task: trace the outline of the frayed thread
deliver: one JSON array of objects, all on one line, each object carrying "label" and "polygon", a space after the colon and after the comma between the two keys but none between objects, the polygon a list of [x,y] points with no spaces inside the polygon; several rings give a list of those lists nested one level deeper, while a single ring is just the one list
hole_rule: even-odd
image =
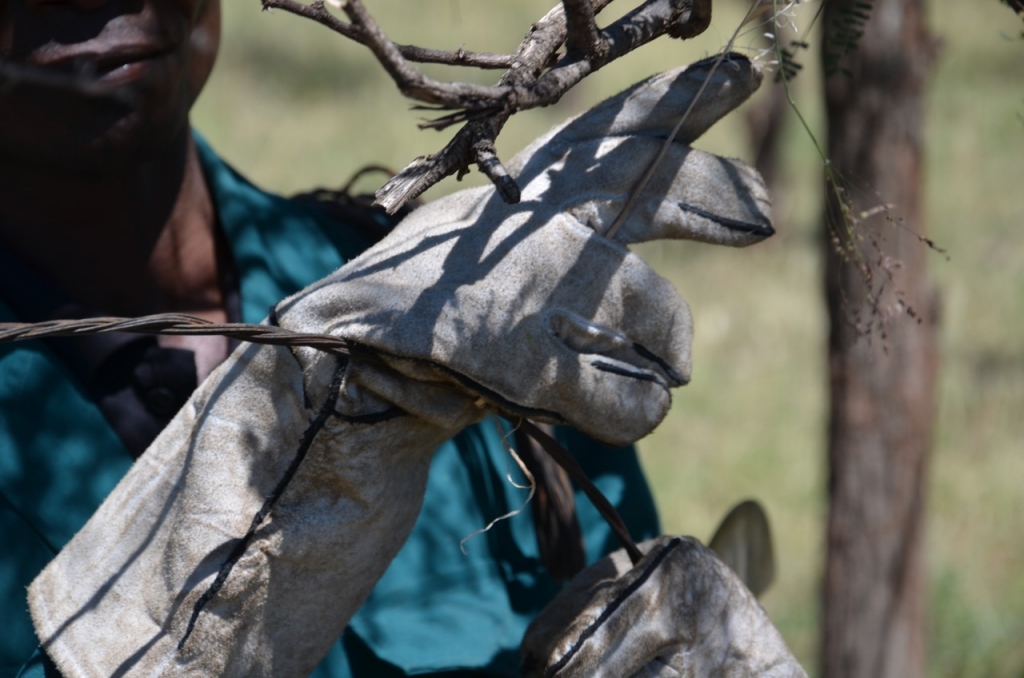
[{"label": "frayed thread", "polygon": [[[527,480],[527,485],[521,485],[515,481],[506,460],[506,478],[511,485],[518,489],[528,489],[530,493],[519,508],[497,517],[491,521],[484,527],[469,534],[460,541],[459,547],[464,555],[469,555],[466,543],[472,539],[491,530],[499,522],[516,517],[522,513],[533,499],[536,491],[536,480],[510,442],[507,434],[501,425],[500,421],[496,415],[492,415],[492,420],[506,450],[517,465]],[[509,433],[514,433],[518,426],[518,425]]]}]

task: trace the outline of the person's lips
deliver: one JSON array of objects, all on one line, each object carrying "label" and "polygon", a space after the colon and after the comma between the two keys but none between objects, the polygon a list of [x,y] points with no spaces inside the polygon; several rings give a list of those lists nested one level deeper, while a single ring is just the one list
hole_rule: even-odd
[{"label": "person's lips", "polygon": [[51,53],[36,61],[34,65],[56,72],[66,73],[112,86],[130,83],[143,77],[156,62],[172,53],[172,46],[148,44],[124,45],[101,50],[89,49],[62,50],[57,53]]}]

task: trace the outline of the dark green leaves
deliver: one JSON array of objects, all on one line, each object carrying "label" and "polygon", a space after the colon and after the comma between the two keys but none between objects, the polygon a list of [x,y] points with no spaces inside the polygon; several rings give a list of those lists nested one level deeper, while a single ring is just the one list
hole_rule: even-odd
[{"label": "dark green leaves", "polygon": [[863,36],[865,26],[870,18],[873,7],[873,0],[858,0],[847,7],[843,7],[837,10],[837,16],[828,28],[824,45],[823,61],[826,77],[841,73],[852,77],[852,72],[845,64],[846,57],[856,51],[860,40]]}]

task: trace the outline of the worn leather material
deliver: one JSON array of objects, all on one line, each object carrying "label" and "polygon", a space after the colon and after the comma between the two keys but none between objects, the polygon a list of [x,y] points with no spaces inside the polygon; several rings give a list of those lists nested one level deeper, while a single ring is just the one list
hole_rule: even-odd
[{"label": "worn leather material", "polygon": [[[748,245],[772,234],[767,193],[756,170],[674,142],[614,239],[604,238],[638,180],[660,149],[712,64],[702,64],[648,80],[562,126],[512,161],[511,166],[522,169],[523,202],[509,206],[489,187],[461,191],[416,210],[385,239],[333,275],[279,306],[281,326],[334,333],[372,349],[396,370],[413,379],[448,379],[502,411],[571,425],[611,445],[632,442],[647,434],[661,421],[671,404],[669,389],[689,381],[692,321],[688,307],[669,284],[628,249],[628,244],[663,238],[690,239],[729,245]],[[709,95],[696,107],[699,126],[686,127],[685,139],[696,135],[756,90],[761,77],[748,60],[737,57],[718,66]]]},{"label": "worn leather material", "polygon": [[[67,676],[152,675],[305,676],[325,654],[408,536],[422,502],[430,459],[437,445],[494,409],[568,423],[606,442],[627,443],[645,435],[663,418],[670,401],[668,389],[688,381],[692,324],[687,306],[669,285],[627,249],[626,244],[663,236],[743,245],[770,234],[765,188],[750,168],[675,144],[616,241],[601,235],[669,130],[644,118],[644,108],[625,106],[644,86],[619,99],[638,130],[616,117],[613,137],[603,116],[582,136],[578,123],[566,151],[544,160],[535,149],[515,163],[522,168],[548,167],[525,185],[523,203],[505,206],[489,187],[461,192],[417,210],[389,236],[327,278],[277,305],[279,325],[302,332],[333,333],[357,344],[349,362],[309,349],[244,346],[212,374],[72,541],[32,584],[28,599],[43,647]],[[251,542],[238,542],[302,453],[306,457],[270,511],[257,520]],[[646,97],[659,100],[696,81],[691,78],[651,79]],[[702,100],[700,115],[712,120],[728,112],[742,97]],[[761,78],[745,60],[732,72],[734,85],[750,94]],[[210,594],[219,572],[224,586]]]},{"label": "worn leather material", "polygon": [[646,556],[634,567],[622,550],[595,563],[572,580],[527,629],[521,648],[525,677],[530,678],[789,678],[807,678],[751,592],[728,566],[695,539],[688,537],[662,537],[639,545]]}]

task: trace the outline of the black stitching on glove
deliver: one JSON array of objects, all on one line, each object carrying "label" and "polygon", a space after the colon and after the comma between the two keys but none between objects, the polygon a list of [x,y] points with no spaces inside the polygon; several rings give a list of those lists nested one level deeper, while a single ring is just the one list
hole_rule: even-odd
[{"label": "black stitching on glove", "polygon": [[608,363],[598,360],[590,361],[591,366],[599,370],[621,376],[633,378],[642,381],[652,382],[667,388],[669,387],[662,378],[650,372],[638,370],[632,370],[619,365]]},{"label": "black stitching on glove", "polygon": [[318,433],[322,430],[328,419],[334,412],[347,362],[339,359],[324,402],[314,418],[304,432],[295,455],[281,479],[264,501],[263,505],[255,515],[245,535],[236,542],[227,558],[222,564],[214,581],[196,602],[193,609],[185,632],[178,645],[179,652],[192,633],[199,616],[203,609],[216,595],[222,588],[236,563],[239,561],[254,538],[257,530],[287,488],[309,450]]},{"label": "black stitching on glove", "polygon": [[745,233],[751,233],[767,237],[772,235],[776,232],[770,223],[754,223],[746,222],[719,215],[699,207],[681,201],[676,203],[681,210],[706,218],[729,229]]},{"label": "black stitching on glove", "polygon": [[657,364],[666,374],[670,380],[674,382],[674,385],[679,386],[686,385],[690,380],[682,374],[669,363],[639,343],[633,342],[633,349],[637,354],[646,359]]},{"label": "black stitching on glove", "polygon": [[596,620],[582,632],[578,640],[560,660],[550,667],[545,674],[546,678],[555,678],[556,674],[569,663],[574,656],[578,653],[584,644],[617,610],[627,599],[643,585],[671,552],[684,542],[678,537],[671,540],[655,557],[641,574],[614,599],[610,603]]}]

